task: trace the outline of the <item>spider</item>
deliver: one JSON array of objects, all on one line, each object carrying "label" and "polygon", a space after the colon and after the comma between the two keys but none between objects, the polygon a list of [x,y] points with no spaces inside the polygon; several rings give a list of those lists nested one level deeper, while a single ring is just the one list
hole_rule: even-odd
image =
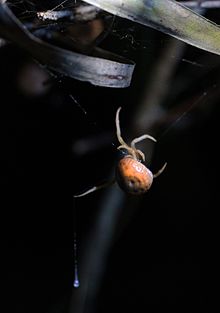
[{"label": "spider", "polygon": [[152,184],[154,178],[158,177],[164,170],[167,164],[166,162],[161,169],[157,173],[153,174],[142,162],[146,161],[144,153],[140,150],[136,148],[136,144],[140,142],[145,139],[149,139],[156,142],[155,138],[147,134],[145,134],[132,140],[130,146],[124,141],[121,135],[121,130],[120,125],[119,114],[121,110],[121,107],[119,107],[116,113],[115,124],[116,122],[116,132],[117,138],[120,144],[117,148],[119,150],[125,150],[126,152],[124,156],[120,160],[117,165],[115,178],[112,182],[108,182],[99,186],[95,186],[88,190],[80,194],[74,196],[73,198],[82,197],[88,194],[117,182],[123,191],[130,194],[136,195],[140,195],[146,193],[150,188]]}]

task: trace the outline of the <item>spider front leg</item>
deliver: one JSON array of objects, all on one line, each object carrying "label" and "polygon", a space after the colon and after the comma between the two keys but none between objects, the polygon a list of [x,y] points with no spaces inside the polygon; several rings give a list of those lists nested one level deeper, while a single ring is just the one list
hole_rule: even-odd
[{"label": "spider front leg", "polygon": [[135,151],[137,149],[134,149],[127,144],[123,139],[121,135],[120,122],[119,118],[119,114],[121,109],[121,107],[119,107],[116,113],[115,124],[116,122],[116,132],[117,138],[119,142],[121,145],[117,147],[118,150],[125,149],[128,153],[129,154],[135,159],[137,159],[137,157]]}]

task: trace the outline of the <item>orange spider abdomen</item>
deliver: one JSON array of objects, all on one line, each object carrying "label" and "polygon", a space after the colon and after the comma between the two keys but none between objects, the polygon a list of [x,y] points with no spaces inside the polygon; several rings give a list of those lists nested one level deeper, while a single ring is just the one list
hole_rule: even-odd
[{"label": "orange spider abdomen", "polygon": [[129,156],[126,156],[120,160],[116,169],[116,178],[119,185],[124,191],[130,193],[130,194],[139,195],[144,193],[148,191],[152,184],[153,180],[153,175],[151,172],[145,165]]}]

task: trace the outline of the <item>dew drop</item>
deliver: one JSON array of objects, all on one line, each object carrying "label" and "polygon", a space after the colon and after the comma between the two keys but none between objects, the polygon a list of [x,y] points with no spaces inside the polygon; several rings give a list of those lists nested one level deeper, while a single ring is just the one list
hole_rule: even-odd
[{"label": "dew drop", "polygon": [[73,287],[77,288],[81,285],[80,284],[78,276],[78,268],[77,253],[77,243],[76,232],[74,232],[74,243],[73,248],[74,264],[74,276]]}]

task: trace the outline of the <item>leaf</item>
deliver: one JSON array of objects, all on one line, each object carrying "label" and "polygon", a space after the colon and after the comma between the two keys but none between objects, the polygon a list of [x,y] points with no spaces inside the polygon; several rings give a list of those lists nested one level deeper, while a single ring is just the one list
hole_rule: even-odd
[{"label": "leaf", "polygon": [[93,51],[92,56],[85,55],[61,48],[45,42],[31,34],[15,16],[5,3],[0,0],[0,36],[16,44],[25,50],[41,63],[62,74],[82,81],[87,81],[95,85],[109,87],[121,88],[130,86],[130,84],[134,68],[134,63],[116,55],[98,48]]},{"label": "leaf", "polygon": [[220,27],[200,15],[172,0],[83,0],[88,3],[94,5],[113,14],[156,29],[172,36],[189,44],[199,48],[220,55]]}]

